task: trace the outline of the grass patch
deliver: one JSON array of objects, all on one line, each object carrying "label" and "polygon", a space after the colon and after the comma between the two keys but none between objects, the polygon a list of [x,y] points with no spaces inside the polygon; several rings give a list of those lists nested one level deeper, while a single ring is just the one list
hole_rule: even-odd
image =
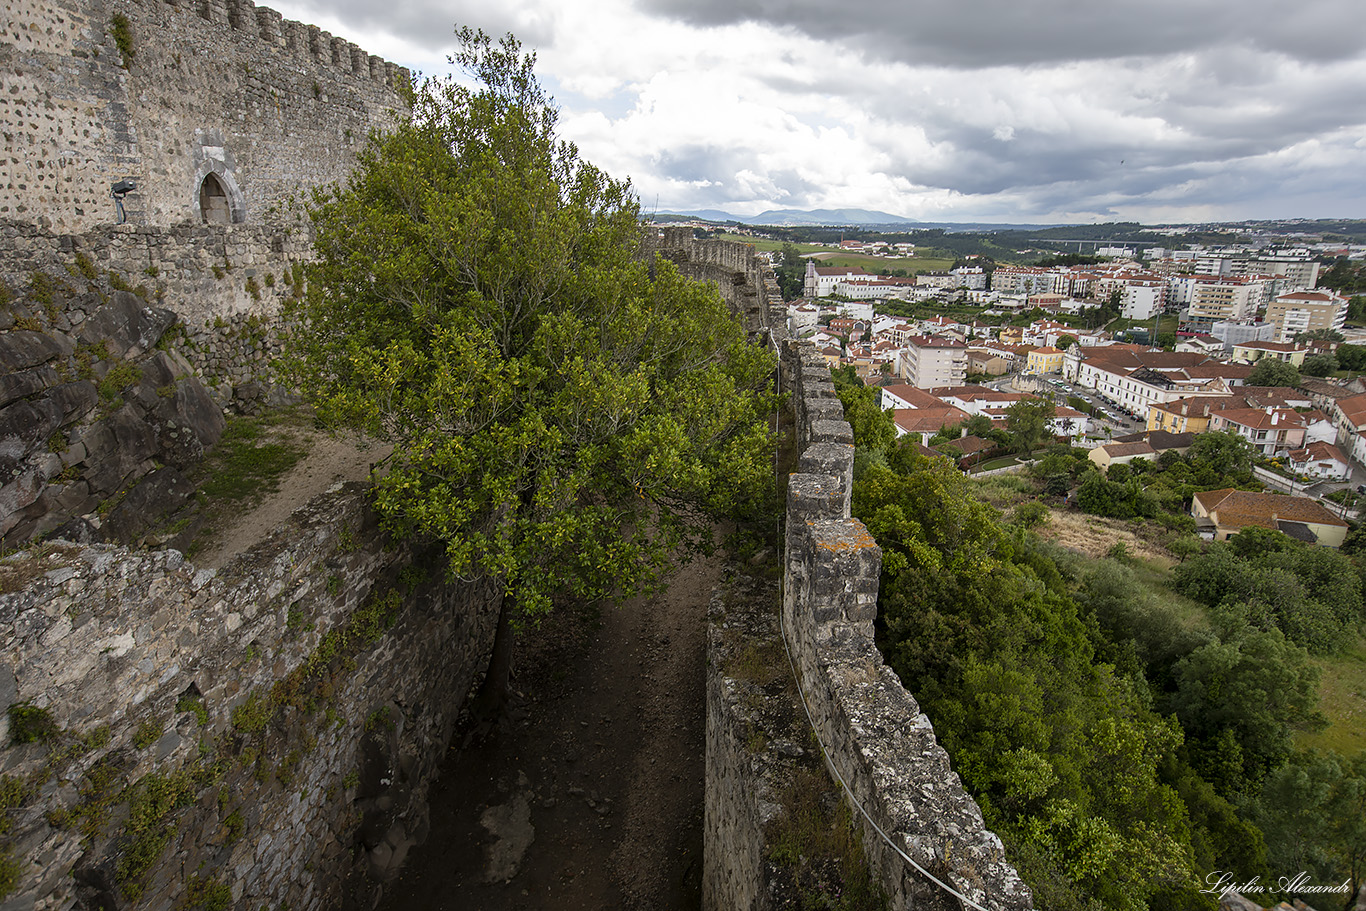
[{"label": "grass patch", "polygon": [[121,402],[123,390],[139,381],[141,374],[140,369],[133,363],[128,361],[122,361],[109,369],[104,378],[100,380],[97,388],[101,402],[107,408],[111,409]]},{"label": "grass patch", "polygon": [[120,12],[111,16],[109,33],[113,39],[122,59],[122,67],[127,70],[136,54],[130,21],[126,15]]},{"label": "grass patch", "polygon": [[1319,708],[1329,720],[1328,728],[1317,732],[1303,732],[1295,734],[1296,746],[1303,748],[1315,747],[1334,750],[1349,758],[1366,750],[1366,637],[1358,636],[1354,643],[1345,646],[1335,654],[1311,659],[1321,671]]},{"label": "grass patch", "polygon": [[1038,495],[1035,484],[1029,479],[1020,474],[1010,473],[973,480],[977,498],[999,509],[1006,509],[1023,502],[1036,502]]},{"label": "grass patch", "polygon": [[975,467],[975,472],[982,472],[1005,467],[1021,464],[1020,457],[1012,455],[991,460]]},{"label": "grass patch", "polygon": [[199,531],[187,547],[187,556],[193,557],[212,541],[215,529],[223,527],[229,514],[239,513],[275,491],[281,480],[306,454],[311,437],[312,417],[307,408],[286,408],[255,416],[231,416],[218,444],[193,471],[190,479],[197,487],[199,514],[203,519]]},{"label": "grass patch", "polygon": [[282,476],[292,468],[306,452],[305,442],[285,426],[291,421],[276,414],[257,417],[231,417],[219,443],[205,460],[204,467],[207,474],[200,487],[205,495],[216,500],[239,501],[274,492]]},{"label": "grass patch", "polygon": [[10,739],[12,744],[24,744],[50,740],[59,733],[59,728],[47,709],[33,706],[26,703],[17,703],[10,706],[7,711],[10,728]]}]

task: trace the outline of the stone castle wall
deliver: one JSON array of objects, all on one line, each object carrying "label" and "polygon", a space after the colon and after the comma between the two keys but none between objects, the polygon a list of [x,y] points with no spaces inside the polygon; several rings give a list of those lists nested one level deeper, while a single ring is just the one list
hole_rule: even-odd
[{"label": "stone castle wall", "polygon": [[[783,341],[782,388],[791,393],[800,455],[797,472],[789,476],[781,611],[786,640],[819,741],[828,752],[828,761],[881,831],[920,866],[983,908],[1016,911],[1031,907],[1032,895],[1006,860],[1000,839],[986,829],[977,803],[964,790],[926,717],[878,652],[873,637],[882,553],[861,523],[850,516],[854,445],[826,366],[809,344]],[[725,624],[742,622],[737,611],[714,611],[708,686],[707,854],[704,864],[704,903],[708,911],[769,908],[772,871],[763,861],[768,827],[779,813],[773,781],[773,748],[756,755],[749,733],[757,724],[742,685],[726,675]],[[872,868],[892,908],[961,911],[964,905],[897,854],[859,813],[854,812]],[[764,636],[761,623],[751,618],[744,637],[748,641]],[[802,754],[801,738],[788,736],[787,754]]]},{"label": "stone castle wall", "polygon": [[648,256],[658,252],[674,263],[685,276],[701,281],[715,283],[723,297],[751,331],[770,330],[785,325],[786,318],[776,280],[753,246],[736,242],[695,239],[691,228],[647,226],[644,236],[644,251]]},{"label": "stone castle wall", "polygon": [[128,223],[164,226],[202,222],[200,190],[211,174],[229,223],[277,220],[270,210],[285,206],[298,190],[346,177],[370,129],[390,122],[409,73],[315,27],[283,19],[276,11],[237,0],[3,0],[5,26],[0,33],[0,219],[34,222],[71,234],[118,221],[111,185],[128,177],[138,186],[124,201]]},{"label": "stone castle wall", "polygon": [[[447,583],[437,565],[406,549],[385,549],[360,485],[349,485],[310,503],[267,539],[218,570],[197,570],[174,551],[139,552],[103,545],[49,544],[0,562],[0,702],[19,705],[0,724],[0,866],[17,871],[18,885],[4,907],[177,908],[208,907],[320,909],[342,907],[343,897],[376,890],[427,832],[426,790],[447,748],[464,695],[488,662],[498,605],[488,587]],[[39,730],[46,723],[48,736],[16,745],[17,725]],[[229,904],[203,903],[218,892],[232,897]]]},{"label": "stone castle wall", "polygon": [[[1001,840],[986,829],[977,804],[963,788],[925,715],[878,652],[873,635],[882,553],[859,520],[850,518],[854,446],[826,365],[811,346],[788,341],[783,365],[796,412],[800,450],[799,472],[789,477],[782,614],[816,730],[836,770],[891,841],[923,867],[981,906],[994,909],[1030,908],[1031,893],[1005,859]],[[863,838],[894,908],[961,908],[958,901],[907,864],[865,822]]]}]

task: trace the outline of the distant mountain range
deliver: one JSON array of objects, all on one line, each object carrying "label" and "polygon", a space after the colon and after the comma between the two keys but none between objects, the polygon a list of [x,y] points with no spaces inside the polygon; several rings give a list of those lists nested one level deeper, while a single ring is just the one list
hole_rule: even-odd
[{"label": "distant mountain range", "polygon": [[952,232],[984,232],[1037,229],[1057,226],[1057,224],[1022,223],[1018,224],[986,223],[927,222],[878,211],[853,208],[800,210],[793,209],[771,210],[749,217],[739,216],[720,210],[690,210],[652,213],[651,217],[659,221],[696,219],[721,223],[736,223],[753,226],[792,227],[898,227],[908,230],[943,229]]},{"label": "distant mountain range", "polygon": [[916,220],[881,212],[854,208],[837,209],[797,210],[793,209],[771,210],[749,217],[736,216],[719,210],[701,210],[665,213],[656,213],[656,218],[668,215],[722,222],[737,222],[750,225],[792,227],[797,226],[894,225],[921,225]]}]

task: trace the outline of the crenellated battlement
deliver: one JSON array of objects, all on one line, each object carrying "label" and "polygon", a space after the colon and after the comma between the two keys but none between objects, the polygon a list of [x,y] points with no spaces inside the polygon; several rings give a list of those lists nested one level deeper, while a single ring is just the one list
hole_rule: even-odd
[{"label": "crenellated battlement", "polygon": [[[121,222],[157,226],[288,221],[291,201],[299,191],[345,178],[371,129],[390,124],[404,107],[410,72],[316,26],[288,20],[272,9],[241,0],[13,0],[5,7],[14,22],[0,34],[0,217],[74,233]],[[122,180],[136,187],[117,203],[110,192]]]}]

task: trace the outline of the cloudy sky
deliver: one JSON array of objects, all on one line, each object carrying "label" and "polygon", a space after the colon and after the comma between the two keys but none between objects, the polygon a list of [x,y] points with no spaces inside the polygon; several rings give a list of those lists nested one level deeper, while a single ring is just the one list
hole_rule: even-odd
[{"label": "cloudy sky", "polygon": [[617,177],[630,177],[646,210],[722,209],[744,217],[772,208],[862,207],[927,221],[1078,222],[1137,220],[1149,223],[1292,217],[1366,217],[1366,9],[1359,0],[1159,0],[1123,5],[1095,0],[855,0],[849,3],[807,0],[353,0],[264,0],[290,18],[313,22],[380,55],[428,74],[445,71],[457,21],[499,35],[511,31],[538,54],[538,72],[561,107],[561,130],[595,164]]}]

